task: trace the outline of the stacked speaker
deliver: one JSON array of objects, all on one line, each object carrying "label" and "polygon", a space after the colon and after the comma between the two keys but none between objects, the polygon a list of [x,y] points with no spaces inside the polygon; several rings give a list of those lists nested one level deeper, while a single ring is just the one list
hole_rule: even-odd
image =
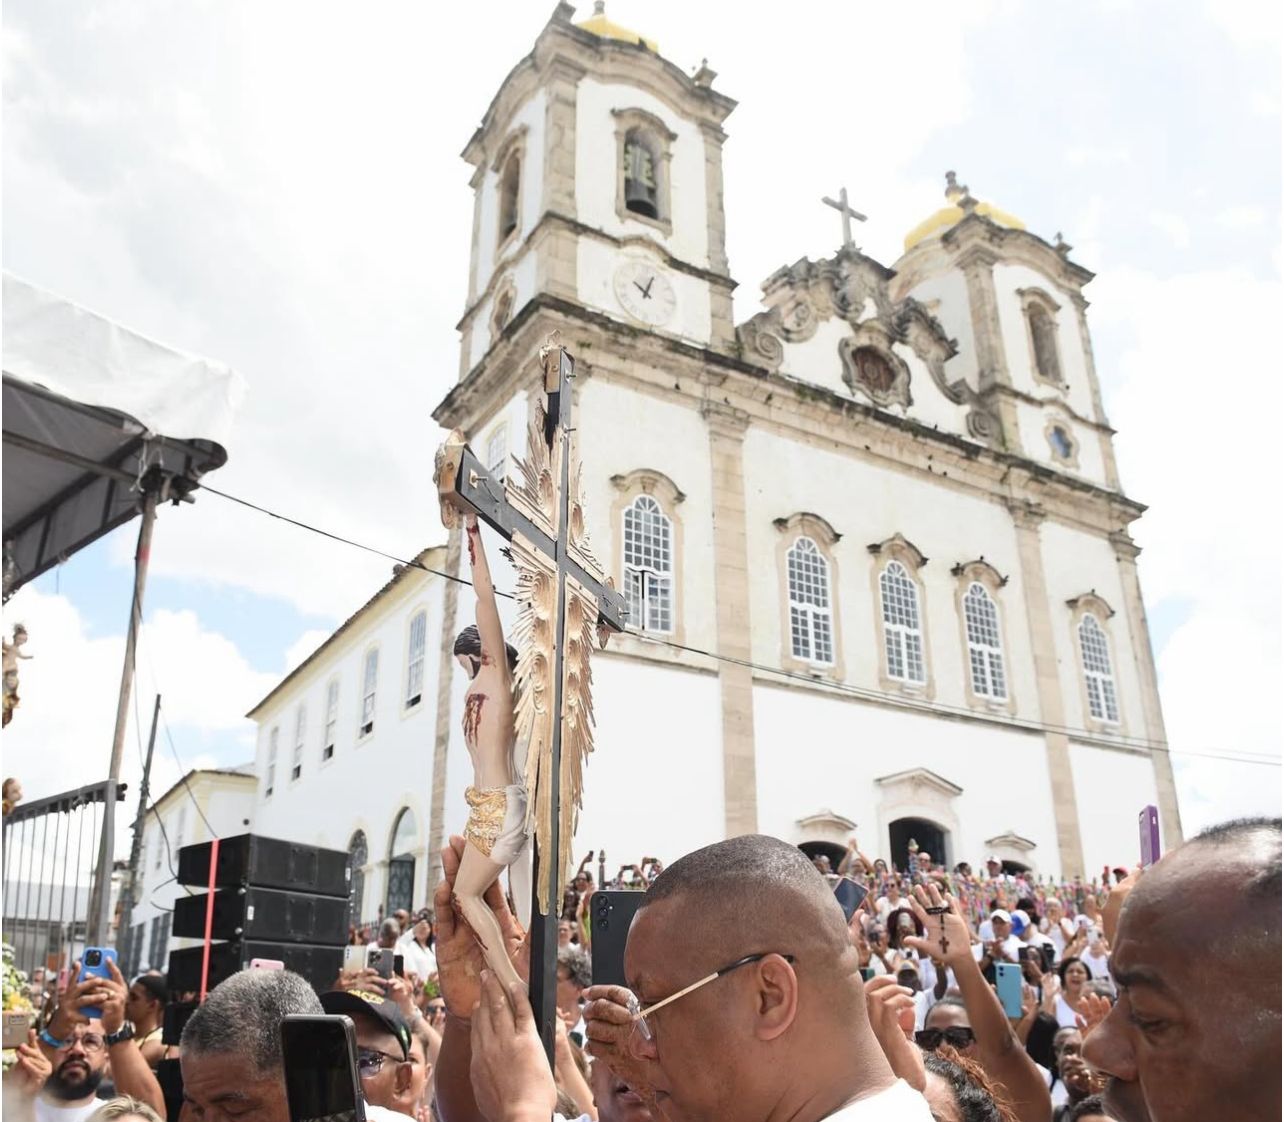
[{"label": "stacked speaker", "polygon": [[[220,840],[213,878],[215,888],[210,933],[211,943],[207,984],[209,990],[256,959],[277,960],[306,979],[321,992],[329,989],[340,971],[347,936],[349,903],[349,874],[346,853],[248,834]],[[178,853],[178,883],[205,891],[176,899],[171,934],[205,941],[212,842],[184,846]],[[204,945],[170,952],[168,977],[171,994],[200,990]]]}]

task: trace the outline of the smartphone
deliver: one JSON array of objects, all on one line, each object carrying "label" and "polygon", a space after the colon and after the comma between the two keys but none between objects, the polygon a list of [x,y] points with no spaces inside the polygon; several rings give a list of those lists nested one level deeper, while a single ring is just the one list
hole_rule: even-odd
[{"label": "smartphone", "polygon": [[874,968],[870,966],[860,968],[861,975],[864,982],[870,982],[875,976]]},{"label": "smartphone", "polygon": [[281,1019],[280,1030],[290,1122],[365,1122],[366,1117],[357,1064],[357,1045],[353,1021],[344,1015],[286,1015]]},{"label": "smartphone", "polygon": [[284,962],[280,960],[261,958],[252,958],[248,968],[252,970],[285,970]]},{"label": "smartphone", "polygon": [[1156,862],[1161,855],[1160,846],[1158,812],[1154,805],[1146,805],[1139,814],[1139,834],[1141,863],[1143,867],[1148,867]]},{"label": "smartphone", "polygon": [[8,1049],[14,1048],[27,1043],[29,1030],[32,1024],[33,1016],[32,1012],[18,1011],[3,1013],[3,1025],[1,1047]]},{"label": "smartphone", "polygon": [[391,949],[374,947],[368,949],[368,955],[367,964],[370,969],[374,969],[381,977],[386,979],[392,977],[394,964],[394,953]]},{"label": "smartphone", "polygon": [[995,964],[995,989],[1008,1019],[1019,1019],[1023,1016],[1022,1007],[1022,993],[1023,977],[1019,964],[1000,962]]},{"label": "smartphone", "polygon": [[[113,947],[86,947],[76,982],[82,982],[90,977],[95,976],[109,979],[111,975],[107,963],[117,961],[117,952]],[[90,1006],[83,1006],[79,1012],[90,1018],[101,1018],[101,1009]]]},{"label": "smartphone", "polygon": [[347,973],[356,973],[366,968],[367,960],[367,947],[363,945],[350,945],[344,947],[343,960],[343,971]]},{"label": "smartphone", "polygon": [[857,910],[868,895],[868,888],[848,877],[842,877],[834,887],[834,894],[843,912],[846,919],[849,923]]},{"label": "smartphone", "polygon": [[633,890],[600,890],[593,893],[590,899],[590,920],[593,950],[592,961],[592,984],[626,986],[624,966],[624,953],[629,929],[636,912],[646,898],[646,893]]},{"label": "smartphone", "polygon": [[401,954],[394,954],[393,959],[393,972],[397,977],[405,978],[404,963],[404,956]]}]

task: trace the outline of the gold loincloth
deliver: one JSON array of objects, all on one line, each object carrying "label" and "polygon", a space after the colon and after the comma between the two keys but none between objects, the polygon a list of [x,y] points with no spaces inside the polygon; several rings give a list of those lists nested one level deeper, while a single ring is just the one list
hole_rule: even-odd
[{"label": "gold loincloth", "polygon": [[507,807],[507,788],[480,789],[470,786],[464,792],[470,810],[463,837],[489,858],[503,829]]}]

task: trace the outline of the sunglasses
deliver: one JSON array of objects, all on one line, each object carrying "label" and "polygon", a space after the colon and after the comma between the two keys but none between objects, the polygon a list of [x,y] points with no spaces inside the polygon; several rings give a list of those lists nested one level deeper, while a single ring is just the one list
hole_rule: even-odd
[{"label": "sunglasses", "polygon": [[935,1051],[943,1042],[958,1050],[962,1050],[972,1045],[975,1041],[973,1030],[969,1027],[956,1026],[944,1029],[922,1029],[915,1032],[915,1042],[921,1048],[928,1051]]}]

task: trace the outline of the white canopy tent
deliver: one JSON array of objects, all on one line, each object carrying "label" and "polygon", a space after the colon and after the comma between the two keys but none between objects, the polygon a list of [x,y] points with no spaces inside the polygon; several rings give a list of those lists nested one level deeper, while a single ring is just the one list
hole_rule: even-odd
[{"label": "white canopy tent", "polygon": [[3,279],[3,532],[6,551],[5,596],[142,511],[146,476],[164,499],[181,499],[196,486],[201,476],[227,462],[225,444],[244,391],[244,379],[226,366],[165,347],[85,309],[6,274]]},{"label": "white canopy tent", "polygon": [[[3,483],[4,597],[113,529],[141,515],[134,584],[92,899],[89,906],[88,942],[99,942],[108,930],[115,805],[153,525],[158,502],[190,500],[203,475],[227,462],[225,443],[245,389],[243,378],[226,366],[168,348],[5,273],[3,280]],[[128,898],[131,902],[140,835],[137,822]]]}]

